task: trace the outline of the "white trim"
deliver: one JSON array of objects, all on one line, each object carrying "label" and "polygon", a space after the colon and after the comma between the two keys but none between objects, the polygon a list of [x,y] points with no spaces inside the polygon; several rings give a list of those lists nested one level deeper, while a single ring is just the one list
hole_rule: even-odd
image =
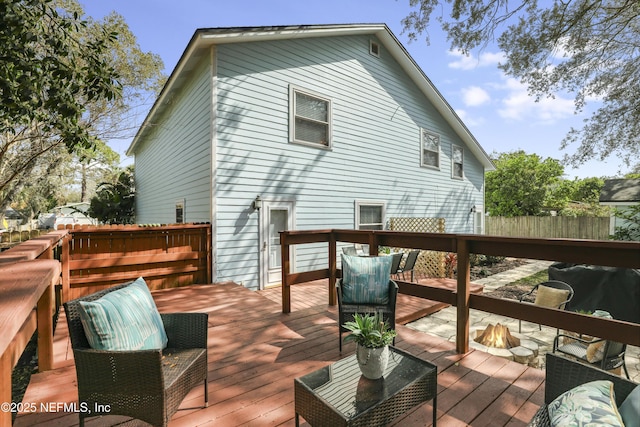
[{"label": "white trim", "polygon": [[354,229],[360,229],[361,224],[360,219],[360,206],[379,206],[382,208],[381,215],[381,230],[385,230],[386,218],[386,208],[387,202],[382,200],[366,200],[356,199],[354,202]]},{"label": "white trim", "polygon": [[[289,142],[313,147],[323,149],[332,149],[332,124],[333,120],[332,111],[332,100],[327,96],[314,91],[291,84],[289,86]],[[327,103],[327,145],[308,141],[300,140],[295,138],[296,103],[296,94],[298,93],[312,97]],[[314,121],[311,119],[305,118],[305,120]]]},{"label": "white trim", "polygon": [[[436,170],[440,170],[441,161],[442,153],[442,143],[441,138],[439,134],[422,127],[420,129],[420,166],[426,168]],[[437,138],[438,149],[437,156],[437,165],[425,164],[425,158],[424,154],[425,150],[425,134]],[[435,152],[431,150],[427,151]]]},{"label": "white trim", "polygon": [[[451,175],[452,179],[463,180],[465,175],[464,166],[464,147],[459,145],[453,144],[452,143],[451,160]],[[454,154],[456,149],[460,150],[462,155],[461,168],[462,175],[460,176],[456,175],[455,172],[455,167],[456,163],[455,160],[455,156]]]},{"label": "white trim", "polygon": [[210,219],[214,232],[211,233],[211,274],[213,283],[217,282],[217,233],[215,233],[217,220],[217,199],[216,195],[217,179],[217,158],[218,136],[217,129],[218,119],[217,110],[218,92],[219,86],[217,64],[217,47],[213,44],[210,49],[211,73],[211,100],[210,104],[211,110],[210,135],[211,140],[210,149],[210,203]]}]

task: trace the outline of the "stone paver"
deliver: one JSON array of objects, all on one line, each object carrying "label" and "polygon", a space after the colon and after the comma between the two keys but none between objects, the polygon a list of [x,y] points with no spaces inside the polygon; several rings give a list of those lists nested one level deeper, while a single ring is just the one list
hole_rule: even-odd
[{"label": "stone paver", "polygon": [[[553,341],[557,333],[556,329],[527,322],[522,320],[522,330],[519,334],[519,320],[471,309],[470,314],[470,321],[471,329],[483,328],[490,324],[500,323],[507,326],[512,333],[520,335],[538,344],[539,348],[539,354],[537,360],[531,364],[542,367],[545,353],[552,350]],[[449,307],[406,325],[407,327],[446,339],[450,341],[455,341],[456,333],[456,307]],[[522,266],[478,280],[473,281],[484,286],[484,292],[488,293],[504,285],[512,282],[520,278],[529,276],[547,268],[552,262],[536,260]],[[631,378],[635,382],[640,383],[640,348],[628,345],[625,357],[626,365]]]}]

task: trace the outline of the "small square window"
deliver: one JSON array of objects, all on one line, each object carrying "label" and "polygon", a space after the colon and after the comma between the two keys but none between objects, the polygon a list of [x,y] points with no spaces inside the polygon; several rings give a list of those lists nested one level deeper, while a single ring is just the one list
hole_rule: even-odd
[{"label": "small square window", "polygon": [[440,165],[440,136],[421,128],[421,165],[424,166],[439,169]]},{"label": "small square window", "polygon": [[384,221],[385,217],[386,203],[382,201],[356,201],[356,228],[360,230],[384,230]]},{"label": "small square window", "polygon": [[370,54],[376,57],[380,57],[380,45],[376,42],[372,40],[370,42]]},{"label": "small square window", "polygon": [[331,101],[327,98],[316,95],[309,92],[300,90],[292,87],[290,91],[290,112],[291,116],[290,127],[290,140],[294,142],[330,147],[331,135]]},{"label": "small square window", "polygon": [[464,152],[463,148],[459,146],[453,145],[452,148],[452,175],[454,178],[458,178],[462,179],[464,175],[463,164],[464,156]]}]

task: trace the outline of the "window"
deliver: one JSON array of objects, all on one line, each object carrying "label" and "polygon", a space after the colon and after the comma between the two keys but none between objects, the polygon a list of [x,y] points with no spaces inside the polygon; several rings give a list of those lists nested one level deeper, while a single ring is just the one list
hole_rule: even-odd
[{"label": "window", "polygon": [[293,87],[290,88],[290,106],[291,110],[290,129],[290,138],[292,142],[321,146],[326,147],[330,147],[331,135],[331,100]]},{"label": "window", "polygon": [[380,45],[376,42],[372,40],[370,40],[370,51],[369,49],[370,54],[376,57],[380,57]]},{"label": "window", "polygon": [[463,148],[459,146],[453,145],[452,148],[452,178],[458,178],[463,179],[463,164],[464,152]]},{"label": "window", "polygon": [[176,223],[180,224],[185,222],[185,218],[184,217],[185,213],[184,209],[185,205],[184,199],[177,201],[175,205]]},{"label": "window", "polygon": [[356,229],[365,230],[384,230],[385,208],[385,202],[375,201],[356,201]]},{"label": "window", "polygon": [[430,132],[424,129],[421,129],[421,143],[422,147],[421,154],[421,165],[424,166],[439,169],[440,165],[440,139],[439,135]]}]

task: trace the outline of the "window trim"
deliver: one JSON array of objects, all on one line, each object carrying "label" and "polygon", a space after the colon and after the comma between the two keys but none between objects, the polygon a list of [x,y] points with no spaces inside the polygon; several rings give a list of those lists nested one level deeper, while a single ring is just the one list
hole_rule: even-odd
[{"label": "window trim", "polygon": [[[386,221],[386,208],[387,202],[382,200],[369,200],[357,199],[354,201],[355,219],[355,229],[360,230],[361,225],[360,218],[360,208],[363,206],[376,206],[381,207],[381,217],[380,230],[384,230]],[[371,222],[371,224],[364,224],[367,225],[378,225]]]},{"label": "window trim", "polygon": [[[289,142],[292,143],[324,149],[332,149],[332,125],[333,121],[332,112],[332,99],[326,96],[310,90],[293,85],[289,85]],[[301,140],[295,138],[296,105],[296,94],[298,93],[327,102],[327,145]],[[314,121],[310,119],[300,116],[307,120]],[[325,123],[323,122],[316,121],[319,123]]]},{"label": "window trim", "polygon": [[186,217],[185,200],[184,198],[182,199],[178,199],[175,203],[175,216],[176,224],[182,224],[186,223]]},{"label": "window trim", "polygon": [[[425,128],[420,128],[420,166],[426,168],[436,170],[440,170],[442,145],[440,135]],[[425,158],[424,154],[425,148],[425,134],[437,138],[438,145],[437,160],[437,165],[431,165],[425,163]],[[435,151],[429,150],[427,150],[433,152]]]},{"label": "window trim", "polygon": [[[459,145],[453,144],[452,143],[452,147],[451,166],[452,164],[451,175],[452,179],[460,179],[460,180],[464,179],[465,174],[464,169],[464,147]],[[456,165],[454,153],[456,149],[459,149],[462,155],[462,160],[460,164],[461,174],[460,176],[456,175],[455,172],[455,165]]]}]

